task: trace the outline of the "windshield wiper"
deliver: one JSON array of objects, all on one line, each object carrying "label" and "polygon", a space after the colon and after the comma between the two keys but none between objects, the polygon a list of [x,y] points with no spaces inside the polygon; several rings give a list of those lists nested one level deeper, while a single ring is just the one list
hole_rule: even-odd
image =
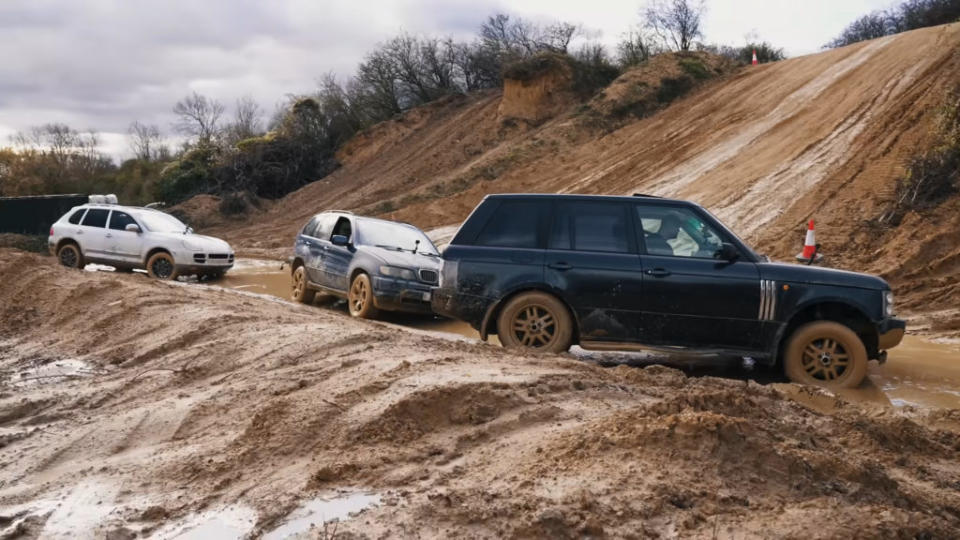
[{"label": "windshield wiper", "polygon": [[377,244],[379,245],[375,245],[375,247],[392,250],[395,251],[404,251],[403,248],[396,246]]}]

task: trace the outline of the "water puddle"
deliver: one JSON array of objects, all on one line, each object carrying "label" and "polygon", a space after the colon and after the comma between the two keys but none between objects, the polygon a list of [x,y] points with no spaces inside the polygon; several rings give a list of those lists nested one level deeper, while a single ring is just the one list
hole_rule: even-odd
[{"label": "water puddle", "polygon": [[187,518],[177,523],[167,525],[153,532],[148,538],[155,540],[233,540],[244,537],[253,530],[257,519],[257,513],[253,509],[238,505],[232,505],[221,509],[206,511]]},{"label": "water puddle", "polygon": [[59,382],[70,379],[87,377],[102,373],[97,367],[82,361],[73,359],[66,359],[40,363],[24,368],[18,368],[9,378],[9,384],[21,386]]},{"label": "water puddle", "polygon": [[333,522],[344,520],[368,508],[378,505],[380,501],[380,494],[353,493],[330,498],[318,498],[308,501],[292,512],[281,526],[263,536],[263,540],[278,540],[317,529],[321,531],[321,538],[326,538],[329,531],[324,530],[326,526]]}]

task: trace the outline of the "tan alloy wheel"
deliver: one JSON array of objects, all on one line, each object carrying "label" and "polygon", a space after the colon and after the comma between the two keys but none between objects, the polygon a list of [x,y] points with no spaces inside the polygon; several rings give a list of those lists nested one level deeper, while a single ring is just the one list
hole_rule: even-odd
[{"label": "tan alloy wheel", "polygon": [[308,288],[305,266],[301,266],[297,267],[292,276],[292,291],[291,298],[295,301],[303,303],[311,303],[313,300],[316,292]]},{"label": "tan alloy wheel", "polygon": [[568,350],[572,341],[572,320],[564,304],[549,294],[537,292],[522,293],[509,301],[502,310],[498,319],[498,336],[504,347],[525,348],[546,352],[562,352]]},{"label": "tan alloy wheel", "polygon": [[799,327],[791,337],[785,350],[784,367],[786,374],[792,381],[805,384],[839,388],[852,388],[858,386],[866,375],[868,362],[866,350],[860,338],[848,326],[832,321],[815,321]]},{"label": "tan alloy wheel", "polygon": [[70,268],[84,268],[83,258],[77,245],[73,244],[65,244],[57,252],[58,261],[64,266]]},{"label": "tan alloy wheel", "polygon": [[350,287],[348,295],[348,301],[349,311],[352,316],[362,318],[373,318],[378,311],[374,305],[372,284],[368,275],[362,272],[355,277]]},{"label": "tan alloy wheel", "polygon": [[163,280],[175,280],[178,276],[173,258],[170,254],[163,252],[159,252],[150,257],[147,263],[147,270],[150,277]]}]

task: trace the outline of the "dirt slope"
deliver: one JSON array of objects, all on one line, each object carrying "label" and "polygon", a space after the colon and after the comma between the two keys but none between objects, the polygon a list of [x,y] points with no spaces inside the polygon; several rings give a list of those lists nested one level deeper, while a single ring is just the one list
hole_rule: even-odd
[{"label": "dirt slope", "polygon": [[[960,527],[960,418],[954,412],[869,411],[826,395],[713,378],[690,378],[664,367],[604,369],[563,356],[522,356],[498,348],[356,320],[328,311],[225,290],[160,283],[141,276],[68,271],[38,256],[7,250],[0,259],[0,527],[29,537],[76,537],[155,531],[216,512],[250,515],[245,532],[270,532],[301,500],[343,489],[374,490],[382,503],[337,528],[360,537],[572,537],[576,536],[653,537],[768,537],[771,530],[786,538],[827,538],[864,536],[949,537]],[[70,365],[81,365],[68,378],[52,376]]]},{"label": "dirt slope", "polygon": [[[940,330],[960,332],[960,282],[955,277],[960,256],[960,198],[951,199],[936,211],[912,216],[893,230],[869,227],[868,221],[881,215],[908,158],[929,141],[934,117],[947,89],[960,83],[960,23],[914,31],[759,67],[750,67],[706,85],[663,111],[609,132],[594,125],[590,104],[576,107],[536,127],[507,121],[499,116],[500,93],[456,98],[416,110],[378,126],[351,142],[343,153],[342,170],[285,198],[268,213],[252,217],[250,226],[218,230],[252,253],[280,255],[307,216],[325,208],[344,208],[385,215],[430,228],[457,224],[487,192],[570,192],[620,194],[639,192],[693,199],[705,205],[763,251],[781,259],[791,258],[801,248],[804,224],[810,217],[818,220],[818,238],[832,265],[883,274],[906,294],[904,306],[915,311],[948,310],[937,317]],[[594,101],[646,89],[671,71],[659,64],[649,73],[628,72]]]}]

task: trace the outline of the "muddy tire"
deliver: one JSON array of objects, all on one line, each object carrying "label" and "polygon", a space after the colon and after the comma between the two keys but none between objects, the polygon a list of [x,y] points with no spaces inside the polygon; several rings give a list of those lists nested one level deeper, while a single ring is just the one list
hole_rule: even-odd
[{"label": "muddy tire", "polygon": [[829,321],[816,321],[803,325],[796,329],[789,339],[784,350],[784,370],[788,378],[796,383],[836,388],[853,388],[860,385],[867,372],[868,361],[866,349],[860,338],[848,327],[840,323]]},{"label": "muddy tire", "polygon": [[225,275],[225,271],[212,271],[204,273],[200,276],[206,281],[214,281],[222,279]]},{"label": "muddy tire", "polygon": [[68,243],[63,245],[58,249],[57,254],[58,262],[62,265],[69,268],[82,269],[85,265],[84,259],[79,247],[76,244]]},{"label": "muddy tire", "polygon": [[149,276],[156,279],[167,280],[175,280],[178,275],[173,257],[169,253],[163,252],[158,252],[150,257],[147,262],[146,268]]},{"label": "muddy tire", "polygon": [[368,275],[364,273],[356,274],[351,284],[348,295],[348,307],[351,316],[361,318],[370,319],[376,317],[378,311],[374,304],[373,290],[371,281]]},{"label": "muddy tire", "polygon": [[572,344],[573,328],[572,318],[564,304],[554,296],[540,292],[522,293],[513,298],[503,307],[497,320],[498,336],[502,345],[509,348],[527,348],[537,351],[557,353],[567,351]]},{"label": "muddy tire", "polygon": [[301,265],[296,268],[292,274],[291,287],[291,300],[298,302],[308,304],[312,303],[315,297],[315,291],[308,288],[306,271],[305,267]]}]

